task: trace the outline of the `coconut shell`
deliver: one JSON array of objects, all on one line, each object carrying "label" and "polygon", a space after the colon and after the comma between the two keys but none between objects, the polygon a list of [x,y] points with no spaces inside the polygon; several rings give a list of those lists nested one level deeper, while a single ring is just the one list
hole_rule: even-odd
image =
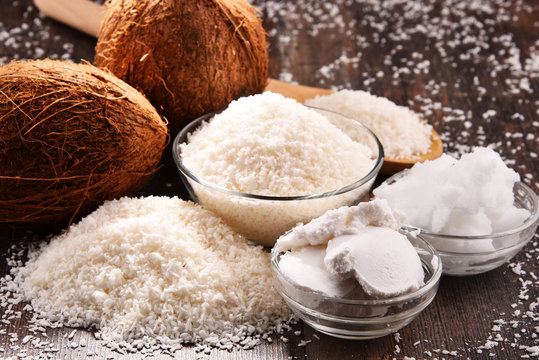
[{"label": "coconut shell", "polygon": [[95,65],[105,68],[143,92],[168,120],[171,134],[175,134],[188,122],[206,113],[222,110],[234,99],[262,92],[267,82],[268,62],[266,35],[256,9],[245,0],[110,0],[100,29],[96,48]]},{"label": "coconut shell", "polygon": [[37,225],[66,225],[77,214],[83,214],[93,209],[105,200],[133,194],[142,187],[158,166],[162,152],[168,140],[166,124],[146,98],[132,87],[112,75],[89,64],[76,64],[60,61],[40,60],[14,63],[0,67],[0,222],[24,225],[30,227]]}]

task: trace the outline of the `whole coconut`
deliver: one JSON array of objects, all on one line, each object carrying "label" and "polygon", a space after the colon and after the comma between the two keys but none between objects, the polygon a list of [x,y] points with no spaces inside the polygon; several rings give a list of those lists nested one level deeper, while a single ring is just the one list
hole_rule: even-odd
[{"label": "whole coconut", "polygon": [[166,117],[173,135],[188,122],[205,113],[222,110],[233,100],[240,97],[262,92],[267,82],[268,62],[266,35],[256,9],[244,0],[110,0],[98,36],[96,49],[95,64],[108,70],[143,92]]},{"label": "whole coconut", "polygon": [[167,140],[166,124],[146,98],[132,87],[110,74],[91,65],[48,60],[13,63],[0,67],[0,222],[29,226],[36,225],[66,225],[77,213],[82,214],[92,209],[104,200],[130,194],[139,189],[156,169]]}]

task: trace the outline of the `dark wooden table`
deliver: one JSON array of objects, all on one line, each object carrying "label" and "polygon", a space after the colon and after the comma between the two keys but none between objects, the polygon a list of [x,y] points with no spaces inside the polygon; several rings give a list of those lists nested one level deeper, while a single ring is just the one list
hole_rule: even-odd
[{"label": "dark wooden table", "polygon": [[[315,86],[366,90],[412,108],[423,116],[442,136],[447,154],[460,154],[477,145],[494,147],[535,191],[539,192],[539,28],[539,3],[535,0],[487,0],[331,1],[306,0],[294,1],[256,1],[255,5],[260,8],[269,37],[270,77]],[[403,359],[407,358],[426,359],[519,359],[526,356],[536,357],[533,347],[539,347],[538,234],[510,263],[485,274],[469,277],[442,277],[438,294],[434,301],[416,320],[393,336],[367,341],[347,341],[323,335],[300,323],[284,336],[290,340],[263,344],[252,350],[229,353],[215,350],[205,357],[219,359]],[[95,40],[39,14],[30,0],[0,0],[0,63],[21,59],[50,57],[74,61],[93,60]],[[41,339],[50,341],[56,352],[42,352],[27,339],[29,314],[23,311],[24,303],[10,308],[0,300],[0,357],[18,356],[60,358],[143,358],[141,354],[122,355],[98,344],[90,332],[65,328],[47,330]],[[185,195],[175,170],[165,167],[157,173],[142,194]],[[7,257],[11,243],[42,239],[45,235],[12,230],[0,224],[0,277],[8,273]],[[198,356],[193,348],[186,347],[175,355],[179,359],[190,359]],[[305,346],[299,346],[303,340],[311,341]]]}]

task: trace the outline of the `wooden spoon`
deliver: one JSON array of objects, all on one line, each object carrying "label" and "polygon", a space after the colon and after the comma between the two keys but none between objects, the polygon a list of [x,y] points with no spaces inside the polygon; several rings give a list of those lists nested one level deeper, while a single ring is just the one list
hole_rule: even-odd
[{"label": "wooden spoon", "polygon": [[[35,5],[46,15],[92,36],[97,37],[100,23],[104,17],[105,7],[89,0],[34,0]],[[433,128],[431,136],[431,145],[427,153],[404,159],[394,159],[385,157],[383,167],[382,165],[381,174],[390,175],[410,167],[417,162],[438,158],[443,152],[443,145],[440,137]],[[327,95],[333,92],[331,90],[289,83],[273,79],[269,79],[268,83],[265,90],[279,93],[287,97],[293,98],[302,103],[306,100],[321,95]]]}]

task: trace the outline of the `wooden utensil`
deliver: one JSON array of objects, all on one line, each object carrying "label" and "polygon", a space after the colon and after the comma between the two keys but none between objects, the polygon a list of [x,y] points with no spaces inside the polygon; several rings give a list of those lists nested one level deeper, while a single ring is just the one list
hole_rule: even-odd
[{"label": "wooden utensil", "polygon": [[[104,15],[105,7],[89,0],[34,0],[35,5],[46,15],[92,36],[97,37],[99,27]],[[387,175],[393,174],[407,168],[411,167],[414,163],[437,158],[443,153],[443,145],[440,137],[433,128],[431,136],[431,145],[427,153],[409,158],[403,159],[394,159],[385,157],[381,173]],[[287,97],[293,98],[302,103],[306,100],[321,95],[327,95],[332,93],[332,90],[293,84],[273,79],[269,79],[267,86],[265,90],[279,93]]]}]

